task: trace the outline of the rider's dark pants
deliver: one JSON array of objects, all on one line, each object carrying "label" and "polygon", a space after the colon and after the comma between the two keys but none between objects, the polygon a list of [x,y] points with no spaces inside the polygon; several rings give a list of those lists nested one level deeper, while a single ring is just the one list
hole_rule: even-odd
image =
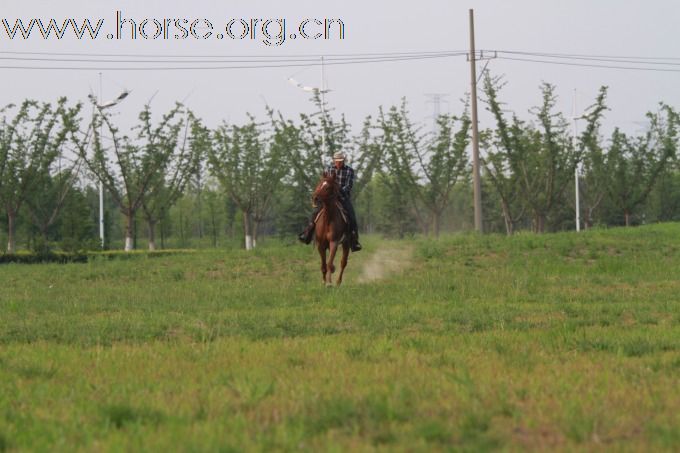
[{"label": "rider's dark pants", "polygon": [[350,232],[358,232],[358,228],[357,224],[356,215],[353,206],[349,197],[341,197],[340,201],[348,215],[349,219]]}]

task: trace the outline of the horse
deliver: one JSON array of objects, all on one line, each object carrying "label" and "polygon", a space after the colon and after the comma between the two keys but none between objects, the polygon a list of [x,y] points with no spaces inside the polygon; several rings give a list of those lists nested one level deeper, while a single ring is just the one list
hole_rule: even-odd
[{"label": "horse", "polygon": [[[336,285],[341,285],[344,271],[347,264],[350,248],[347,220],[340,207],[340,190],[334,174],[329,176],[323,176],[314,191],[313,199],[321,203],[322,208],[316,219],[315,232],[316,244],[321,260],[321,270],[324,283],[328,286],[332,286],[332,275],[335,271],[334,261],[338,246],[342,244],[342,257],[340,263],[340,272],[337,279]],[[326,261],[326,253],[329,249],[328,261]]]}]

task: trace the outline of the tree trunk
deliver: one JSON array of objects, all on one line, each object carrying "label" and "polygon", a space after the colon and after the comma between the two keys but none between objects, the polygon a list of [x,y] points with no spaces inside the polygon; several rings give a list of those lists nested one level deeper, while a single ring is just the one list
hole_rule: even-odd
[{"label": "tree trunk", "polygon": [[157,222],[154,220],[147,220],[148,230],[148,247],[150,251],[152,251],[156,250],[155,235],[155,226]]},{"label": "tree trunk", "polygon": [[218,232],[217,228],[216,217],[214,208],[212,209],[211,210],[211,218],[212,236],[213,248],[217,248],[217,236]]},{"label": "tree trunk", "polygon": [[[166,248],[165,247],[164,238],[164,222],[165,221],[161,220],[159,225],[160,229],[161,248],[162,249]],[[160,218],[163,219],[163,217]]]},{"label": "tree trunk", "polygon": [[533,228],[535,233],[543,233],[545,229],[545,216],[541,213],[535,213],[534,215],[533,224]]},{"label": "tree trunk", "polygon": [[185,247],[185,241],[184,222],[182,212],[181,204],[180,202],[179,211],[179,230],[181,247]]},{"label": "tree trunk", "polygon": [[432,219],[433,235],[434,233],[435,238],[439,238],[440,232],[440,228],[441,216],[439,212],[433,212]]},{"label": "tree trunk", "polygon": [[253,242],[252,229],[250,215],[247,211],[243,213],[244,222],[245,244],[246,250],[253,250]]},{"label": "tree trunk", "polygon": [[584,229],[587,230],[591,228],[592,228],[593,222],[592,218],[593,214],[593,208],[588,208],[587,211],[587,215],[584,224]]},{"label": "tree trunk", "polygon": [[8,237],[7,254],[14,254],[16,251],[16,239],[15,235],[16,231],[16,212],[10,209],[7,209],[8,225]]},{"label": "tree trunk", "polygon": [[510,211],[507,202],[503,201],[502,202],[502,208],[506,231],[507,236],[512,236],[514,231],[513,223],[512,219],[510,215]]},{"label": "tree trunk", "polygon": [[257,246],[258,232],[260,221],[254,220],[256,221],[253,221],[252,231],[253,243],[253,248],[256,248]]},{"label": "tree trunk", "polygon": [[125,241],[125,251],[127,252],[133,250],[133,240],[134,218],[134,213],[127,212],[126,215]]},{"label": "tree trunk", "polygon": [[626,227],[630,226],[630,212],[626,210],[624,212],[624,217],[625,225]]},{"label": "tree trunk", "polygon": [[137,215],[133,216],[133,230],[132,228],[133,237],[132,250],[137,249],[137,236],[138,226],[137,228],[138,221],[136,216]]},{"label": "tree trunk", "polygon": [[197,182],[197,198],[198,220],[198,231],[199,239],[203,239],[203,228],[202,205],[202,185],[201,180],[199,175]]}]

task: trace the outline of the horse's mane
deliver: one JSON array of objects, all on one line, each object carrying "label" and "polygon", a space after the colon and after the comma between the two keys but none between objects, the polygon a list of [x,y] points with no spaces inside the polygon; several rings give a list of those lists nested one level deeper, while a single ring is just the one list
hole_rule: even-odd
[{"label": "horse's mane", "polygon": [[[314,196],[323,199],[328,199],[339,196],[340,191],[339,186],[336,178],[334,174],[328,175],[324,173],[318,183],[314,192]],[[324,182],[329,185],[329,189],[325,189]],[[324,191],[331,191],[328,193],[324,193]]]}]

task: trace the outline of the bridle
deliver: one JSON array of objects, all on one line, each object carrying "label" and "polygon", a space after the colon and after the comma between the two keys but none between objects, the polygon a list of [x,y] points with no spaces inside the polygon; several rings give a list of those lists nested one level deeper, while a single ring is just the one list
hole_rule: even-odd
[{"label": "bridle", "polygon": [[324,179],[317,189],[314,194],[314,198],[317,198],[323,202],[331,202],[336,199],[337,199],[338,195],[338,190],[326,179]]}]

